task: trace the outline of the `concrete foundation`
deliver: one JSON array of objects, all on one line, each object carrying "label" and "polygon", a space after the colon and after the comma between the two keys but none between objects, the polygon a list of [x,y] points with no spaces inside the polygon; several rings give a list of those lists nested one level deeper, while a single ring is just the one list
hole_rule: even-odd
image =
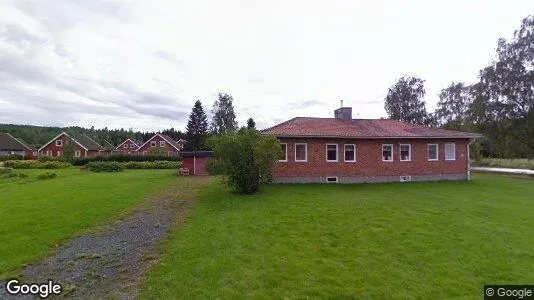
[{"label": "concrete foundation", "polygon": [[[400,182],[401,178],[399,177],[411,176],[411,181],[429,181],[452,180],[468,180],[468,176],[465,172],[460,174],[443,174],[421,175],[409,175],[409,174],[398,176],[353,176],[337,177],[338,181],[337,183],[368,183],[391,182]],[[274,182],[277,183],[328,183],[326,178],[331,176],[325,176],[323,177],[275,177]],[[330,177],[336,177],[335,175]]]}]

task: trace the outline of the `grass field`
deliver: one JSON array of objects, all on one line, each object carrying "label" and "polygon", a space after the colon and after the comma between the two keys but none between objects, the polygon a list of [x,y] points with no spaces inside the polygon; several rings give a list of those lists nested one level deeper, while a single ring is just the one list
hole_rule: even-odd
[{"label": "grass field", "polygon": [[58,174],[58,178],[47,180],[37,180],[36,175],[50,170],[17,170],[15,172],[29,174],[28,178],[22,179],[16,178],[0,179],[0,278],[15,275],[24,264],[42,257],[62,241],[124,213],[143,199],[153,191],[168,185],[171,181],[176,179],[171,170],[140,170],[117,173],[98,173],[82,172],[78,169],[51,170]]},{"label": "grass field", "polygon": [[142,298],[315,298],[366,298],[411,299],[483,298],[482,284],[525,284],[534,282],[534,241],[532,234],[534,227],[534,179],[477,174],[472,182],[451,182],[350,185],[274,185],[266,187],[260,195],[242,196],[229,193],[226,187],[216,183],[201,193],[201,200],[192,218],[183,227],[176,230],[162,248],[162,260],[144,280]]},{"label": "grass field", "polygon": [[473,166],[488,167],[514,168],[519,169],[529,169],[534,170],[534,160],[522,159],[508,159],[488,158],[484,158],[473,162]]}]

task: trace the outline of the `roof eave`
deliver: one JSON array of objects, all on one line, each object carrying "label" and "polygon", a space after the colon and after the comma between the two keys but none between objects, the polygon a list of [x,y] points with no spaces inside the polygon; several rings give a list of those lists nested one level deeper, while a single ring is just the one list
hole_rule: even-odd
[{"label": "roof eave", "polygon": [[463,139],[482,138],[482,135],[477,135],[455,136],[346,136],[324,135],[292,135],[280,134],[262,133],[266,135],[271,135],[275,136],[279,138],[328,138],[351,139]]}]

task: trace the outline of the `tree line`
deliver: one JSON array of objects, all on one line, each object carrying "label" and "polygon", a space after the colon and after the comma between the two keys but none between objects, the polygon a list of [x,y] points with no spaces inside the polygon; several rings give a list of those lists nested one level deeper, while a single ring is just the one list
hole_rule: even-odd
[{"label": "tree line", "polygon": [[[220,93],[213,105],[212,111],[213,117],[209,124],[207,117],[200,100],[197,100],[191,112],[185,133],[172,127],[161,131],[134,131],[132,128],[128,129],[108,129],[107,127],[102,129],[89,128],[85,128],[77,126],[63,127],[52,127],[28,125],[0,124],[0,132],[7,132],[18,138],[22,139],[34,147],[39,148],[63,131],[74,137],[78,135],[85,134],[103,146],[105,140],[116,146],[128,138],[140,141],[146,141],[157,133],[168,135],[174,140],[184,139],[189,141],[186,145],[186,150],[210,150],[206,143],[208,137],[212,135],[217,135],[238,130],[238,125],[231,95]],[[251,117],[247,123],[247,127],[254,128],[255,124]]]},{"label": "tree line", "polygon": [[385,109],[390,118],[407,122],[448,129],[481,133],[485,137],[473,144],[472,153],[477,156],[507,158],[534,158],[534,16],[529,16],[522,20],[520,28],[515,31],[512,40],[499,39],[495,59],[479,72],[478,82],[471,84],[460,82],[453,82],[440,92],[438,105],[434,113],[427,113],[423,99],[425,94],[424,80],[416,77],[403,77],[390,88],[385,99]]}]

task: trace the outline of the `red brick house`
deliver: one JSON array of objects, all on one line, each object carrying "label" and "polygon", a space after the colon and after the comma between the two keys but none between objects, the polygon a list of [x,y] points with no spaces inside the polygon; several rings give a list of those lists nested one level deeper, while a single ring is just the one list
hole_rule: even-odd
[{"label": "red brick house", "polygon": [[277,136],[282,143],[284,154],[274,168],[275,182],[285,183],[322,182],[357,183],[364,182],[447,180],[460,180],[470,179],[469,162],[469,144],[481,135],[472,133],[444,130],[387,119],[352,119],[352,110],[349,106],[335,110],[335,118],[319,118],[297,117],[262,131],[262,133]]},{"label": "red brick house", "polygon": [[136,153],[139,148],[143,143],[139,141],[134,140],[130,138],[127,138],[127,139],[116,147],[113,152],[127,154]]},{"label": "red brick house", "polygon": [[16,138],[8,133],[0,133],[0,156],[20,155],[26,159],[36,159],[38,154],[37,149],[31,146],[20,138]]},{"label": "red brick house", "polygon": [[158,133],[157,133],[147,141],[139,147],[136,151],[141,154],[145,155],[156,154],[162,154],[170,156],[175,156],[179,155],[179,151],[183,148],[186,142],[185,140],[174,141],[171,137]]},{"label": "red brick house", "polygon": [[69,136],[67,133],[63,132],[57,136],[44,145],[39,149],[39,156],[44,156],[57,157],[62,156],[65,148],[70,142],[74,142],[75,157],[89,157],[96,156],[101,154],[106,151],[102,146],[97,143],[92,139],[85,135],[81,135],[74,137]]}]

